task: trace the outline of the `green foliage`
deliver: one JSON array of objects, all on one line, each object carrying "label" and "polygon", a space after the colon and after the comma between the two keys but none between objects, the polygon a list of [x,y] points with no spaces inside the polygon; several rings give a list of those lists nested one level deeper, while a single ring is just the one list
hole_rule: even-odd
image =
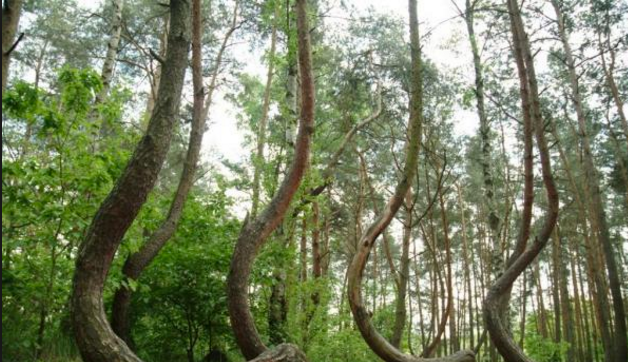
[{"label": "green foliage", "polygon": [[[9,152],[3,155],[2,221],[3,244],[3,360],[32,360],[36,351],[44,356],[62,351],[72,351],[71,347],[63,347],[59,344],[72,339],[66,334],[68,317],[67,302],[76,250],[100,202],[112,187],[129,155],[129,151],[119,145],[135,140],[134,131],[99,148],[98,152],[84,152],[93,148],[99,127],[89,115],[93,107],[94,94],[101,88],[100,78],[94,71],[63,68],[59,74],[58,88],[46,92],[24,82],[18,82],[3,95],[3,114],[6,123],[4,148]],[[102,106],[111,110],[108,114],[95,113],[94,117],[114,117],[109,121],[118,123],[127,97],[113,97]],[[49,343],[54,339],[60,342],[56,344]]]},{"label": "green foliage", "polygon": [[187,349],[194,350],[198,356],[208,354],[211,349],[219,349],[224,352],[234,347],[229,331],[225,283],[234,242],[240,228],[239,223],[229,216],[228,207],[230,202],[224,194],[224,190],[219,190],[202,196],[192,196],[187,202],[181,222],[175,236],[161,252],[152,265],[135,285],[137,290],[134,296],[133,312],[134,320],[134,338],[139,352],[146,360],[157,361],[170,361],[183,359],[186,355]]},{"label": "green foliage", "polygon": [[524,338],[525,352],[536,361],[541,362],[558,362],[565,361],[566,353],[569,348],[569,343],[562,341],[557,343],[548,338],[543,338],[537,331],[537,320],[536,315],[531,315],[526,320],[526,333]]}]

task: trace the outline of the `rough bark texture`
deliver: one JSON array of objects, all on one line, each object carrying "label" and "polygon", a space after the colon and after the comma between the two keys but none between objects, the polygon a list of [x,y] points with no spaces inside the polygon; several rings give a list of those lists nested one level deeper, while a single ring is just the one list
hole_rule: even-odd
[{"label": "rough bark texture", "polygon": [[[348,288],[349,302],[353,316],[357,326],[368,345],[379,357],[388,362],[422,361],[423,359],[404,354],[388,342],[375,328],[371,320],[371,316],[364,305],[362,300],[361,285],[367,260],[376,240],[388,226],[403,202],[407,192],[410,188],[416,171],[423,119],[421,63],[416,0],[409,0],[410,25],[411,75],[409,133],[409,140],[406,148],[407,152],[405,164],[401,178],[395,189],[394,193],[376,219],[361,237],[357,246],[357,250],[348,269]],[[462,351],[442,359],[433,359],[433,361],[474,361],[474,354],[470,351]]]},{"label": "rough bark texture", "polygon": [[11,54],[16,44],[15,41],[15,36],[19,22],[23,1],[21,0],[3,0],[2,17],[2,92],[4,95],[8,79]]},{"label": "rough bark texture", "polygon": [[160,85],[160,89],[156,107],[151,118],[147,132],[138,145],[126,168],[111,192],[101,205],[79,249],[74,276],[71,301],[72,305],[72,319],[77,345],[85,362],[140,361],[122,340],[115,335],[106,318],[102,296],[104,284],[115,253],[124,235],[136,217],[148,194],[152,190],[169,148],[180,101],[184,76],[187,65],[190,37],[190,8],[188,2],[181,0],[172,0],[170,5],[171,19],[170,45],[164,64],[164,78]]},{"label": "rough bark texture", "polygon": [[[229,31],[218,53],[215,63],[215,69],[210,82],[210,89],[205,100],[202,72],[202,64],[201,43],[202,35],[200,29],[202,30],[200,9],[194,9],[193,39],[192,48],[193,56],[192,65],[194,94],[193,115],[188,148],[182,172],[175,195],[166,218],[159,227],[142,246],[138,251],[127,258],[123,267],[123,273],[125,278],[137,280],[145,269],[151,263],[175,232],[183,211],[188,194],[194,183],[208,112],[224,51],[229,37],[233,31]],[[115,292],[112,310],[112,327],[116,334],[128,343],[130,342],[130,306],[133,292],[128,288],[122,287]],[[232,29],[234,29],[237,16],[237,9],[233,17]],[[192,4],[196,5],[196,1]]]},{"label": "rough bark texture", "polygon": [[[310,41],[305,0],[298,0],[296,4],[298,45],[298,53],[301,81],[301,107],[300,122],[294,158],[288,174],[283,181],[278,191],[269,204],[257,218],[245,223],[236,244],[227,281],[228,295],[228,305],[231,323],[236,340],[245,358],[252,359],[267,351],[267,347],[263,343],[256,329],[250,310],[248,302],[248,283],[252,265],[259,250],[270,234],[279,224],[285,215],[290,203],[300,184],[308,164],[311,138],[314,130],[314,80],[312,70]],[[268,360],[280,360],[278,356]]]},{"label": "rough bark texture", "polygon": [[307,359],[305,355],[297,346],[290,344],[280,344],[275,348],[267,351],[261,354],[256,358],[249,362],[307,362]]},{"label": "rough bark texture", "polygon": [[[521,237],[524,232],[529,234],[530,221],[526,220],[522,223],[516,249],[507,262],[507,267],[503,274],[490,287],[485,300],[483,309],[486,326],[493,343],[501,355],[509,362],[527,362],[531,361],[523,352],[510,335],[500,312],[514,282],[521,273],[531,264],[547,243],[556,223],[558,215],[558,195],[552,176],[549,152],[544,133],[544,126],[541,114],[538,90],[532,55],[516,0],[507,0],[510,19],[514,51],[521,87],[522,108],[524,120],[524,130],[525,146],[531,145],[531,131],[534,126],[536,140],[540,156],[543,182],[547,193],[548,209],[543,217],[543,225],[533,244],[526,248],[527,238]],[[524,208],[531,208],[533,196],[529,179],[533,171],[526,166],[525,171],[524,202]],[[528,156],[528,150],[526,146],[524,158]]]},{"label": "rough bark texture", "polygon": [[[157,231],[153,233],[147,242],[138,251],[127,258],[123,267],[123,273],[126,279],[137,280],[143,271],[153,260],[161,249],[174,233],[179,221],[189,192],[194,182],[206,120],[202,115],[204,98],[201,57],[201,35],[200,5],[193,1],[192,67],[194,95],[193,114],[188,149],[183,169],[175,195],[170,207],[168,215]],[[132,292],[129,288],[121,287],[115,292],[112,310],[112,327],[115,333],[126,342],[130,343],[130,307]]]},{"label": "rough bark texture", "polygon": [[[597,237],[602,247],[608,272],[610,288],[613,304],[615,335],[613,346],[605,346],[606,361],[612,361],[614,351],[614,361],[628,361],[628,340],[626,322],[626,316],[621,293],[621,283],[619,279],[619,273],[607,222],[603,201],[603,197],[599,182],[599,174],[595,165],[589,137],[587,133],[586,118],[582,103],[582,99],[579,89],[578,77],[575,66],[575,62],[566,31],[561,7],[557,0],[551,0],[556,13],[559,33],[565,54],[565,63],[567,67],[571,89],[571,99],[575,108],[578,121],[578,130],[583,151],[582,160],[586,181],[591,203],[590,208],[593,223],[597,226]],[[622,105],[618,104],[620,113]],[[609,73],[605,65],[605,73]]]}]

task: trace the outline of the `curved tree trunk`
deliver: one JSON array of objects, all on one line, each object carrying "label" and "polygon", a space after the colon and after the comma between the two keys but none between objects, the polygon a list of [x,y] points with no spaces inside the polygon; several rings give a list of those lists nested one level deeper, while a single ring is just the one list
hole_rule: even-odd
[{"label": "curved tree trunk", "polygon": [[20,19],[23,0],[3,0],[2,17],[2,94],[4,94],[7,84],[9,73],[9,69],[11,54],[17,44],[15,41],[15,36]]},{"label": "curved tree trunk", "polygon": [[[539,97],[535,71],[529,43],[525,33],[517,0],[507,0],[513,38],[514,53],[520,80],[520,89],[524,122],[525,171],[524,202],[524,213],[515,250],[507,262],[506,269],[502,275],[490,287],[485,300],[483,309],[486,326],[492,341],[502,356],[509,362],[527,362],[531,361],[522,351],[509,333],[505,322],[502,318],[500,312],[503,308],[504,301],[508,300],[513,283],[517,278],[534,260],[548,242],[557,220],[559,207],[558,196],[552,175],[549,152],[544,133],[544,124],[541,115]],[[543,225],[533,244],[526,248],[531,220],[527,217],[531,210],[533,201],[532,176],[532,132],[533,128],[540,156],[543,181],[547,193],[548,209],[543,218]]]},{"label": "curved tree trunk", "polygon": [[[369,313],[363,303],[361,289],[362,280],[367,260],[376,240],[389,224],[394,216],[401,206],[415,176],[418,159],[418,154],[422,130],[423,117],[421,63],[416,0],[409,0],[410,27],[411,67],[410,113],[409,124],[409,140],[406,148],[407,152],[405,164],[401,178],[395,189],[394,193],[385,206],[382,212],[361,237],[357,246],[357,250],[348,270],[348,287],[349,301],[354,320],[363,337],[369,346],[379,357],[388,362],[400,362],[421,361],[425,359],[404,354],[392,345],[375,329]],[[442,359],[430,359],[434,361],[474,361],[473,351],[462,351]]]},{"label": "curved tree trunk", "polygon": [[257,218],[245,222],[236,244],[227,281],[229,314],[236,341],[246,359],[261,358],[257,361],[268,361],[283,360],[292,361],[305,359],[304,354],[294,353],[290,358],[278,351],[279,356],[264,357],[268,349],[261,340],[254,323],[250,310],[248,300],[248,289],[249,277],[253,263],[259,250],[271,233],[275,230],[282,220],[300,184],[308,164],[309,158],[311,138],[314,131],[314,80],[312,70],[310,38],[307,19],[306,0],[298,0],[296,4],[298,46],[298,53],[301,81],[301,109],[299,129],[294,158],[291,166],[277,193]]},{"label": "curved tree trunk", "polygon": [[[139,251],[129,256],[123,265],[122,272],[127,279],[137,280],[145,269],[155,258],[159,252],[173,235],[181,218],[187,197],[193,185],[205,130],[205,126],[223,55],[228,40],[235,29],[238,11],[236,6],[231,28],[224,39],[216,58],[215,69],[210,82],[209,90],[206,100],[204,93],[201,58],[201,34],[194,34],[193,55],[193,63],[192,67],[194,87],[194,102],[189,144],[179,183],[166,218],[159,227],[142,246]],[[124,286],[117,289],[113,299],[112,316],[112,326],[117,335],[129,344],[131,340],[131,328],[130,313],[132,294],[132,290]],[[199,19],[198,24],[194,24],[194,31],[201,28]]]},{"label": "curved tree trunk", "polygon": [[[183,169],[178,186],[167,216],[160,226],[141,247],[139,251],[135,252],[127,258],[123,267],[123,276],[128,279],[137,280],[145,269],[151,263],[175,232],[183,211],[188,194],[194,183],[208,112],[218,76],[223,54],[230,36],[236,27],[238,9],[236,4],[231,28],[224,40],[216,58],[214,72],[211,79],[208,94],[205,100],[202,72],[201,35],[200,9],[195,10],[193,42],[193,62],[192,66],[193,72],[194,94],[193,116],[188,147]],[[130,308],[132,297],[132,290],[123,286],[115,292],[112,310],[112,327],[118,336],[128,343],[131,342]],[[199,19],[196,18],[197,10]]]},{"label": "curved tree trunk", "polygon": [[103,304],[103,289],[113,258],[124,235],[135,219],[150,192],[153,188],[168,151],[178,111],[188,57],[190,38],[190,7],[188,1],[172,0],[170,5],[171,21],[171,31],[169,35],[169,46],[164,66],[164,78],[161,84],[156,108],[152,115],[147,132],[138,145],[126,168],[111,192],[103,202],[95,216],[85,238],[81,244],[76,262],[71,300],[72,308],[72,319],[77,345],[85,362],[140,361],[124,342],[116,336],[107,321]]}]

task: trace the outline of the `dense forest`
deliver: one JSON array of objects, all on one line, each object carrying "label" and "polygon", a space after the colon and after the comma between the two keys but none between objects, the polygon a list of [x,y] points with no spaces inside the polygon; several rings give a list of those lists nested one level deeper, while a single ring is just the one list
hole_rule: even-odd
[{"label": "dense forest", "polygon": [[[402,362],[534,361],[628,362],[628,106],[628,3],[624,0],[462,0],[377,2],[318,0],[103,0],[2,0],[2,361],[72,362],[371,361]],[[432,15],[437,7],[450,13],[437,21]]]}]

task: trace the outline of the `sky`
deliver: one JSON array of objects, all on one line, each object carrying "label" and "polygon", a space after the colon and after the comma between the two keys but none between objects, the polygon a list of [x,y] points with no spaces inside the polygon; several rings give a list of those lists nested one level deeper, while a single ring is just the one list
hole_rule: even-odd
[{"label": "sky", "polygon": [[[463,22],[457,15],[457,10],[451,1],[442,0],[436,1],[418,0],[418,15],[422,34],[431,34],[426,38],[422,39],[425,56],[438,65],[442,71],[468,66],[472,63],[466,46]],[[243,161],[250,152],[242,146],[244,134],[238,129],[236,119],[237,111],[232,104],[224,99],[226,92],[220,89],[215,95],[213,105],[210,110],[209,129],[204,138],[202,159],[214,163],[223,158],[233,162]],[[347,18],[365,13],[370,6],[379,12],[388,13],[408,21],[407,0],[345,0],[344,3],[350,8],[357,9],[349,14],[340,5],[341,0],[330,0],[332,8],[326,21],[335,22],[346,22]],[[248,43],[239,43],[232,47],[234,54],[246,64],[242,71],[256,75],[263,81],[267,66],[260,61],[265,48],[256,49],[252,53]],[[476,133],[478,122],[474,112],[459,109],[456,115],[454,125],[455,132],[461,135],[470,135]],[[97,0],[79,0],[80,6],[95,12],[103,1]],[[441,44],[451,44],[446,48]]]}]

